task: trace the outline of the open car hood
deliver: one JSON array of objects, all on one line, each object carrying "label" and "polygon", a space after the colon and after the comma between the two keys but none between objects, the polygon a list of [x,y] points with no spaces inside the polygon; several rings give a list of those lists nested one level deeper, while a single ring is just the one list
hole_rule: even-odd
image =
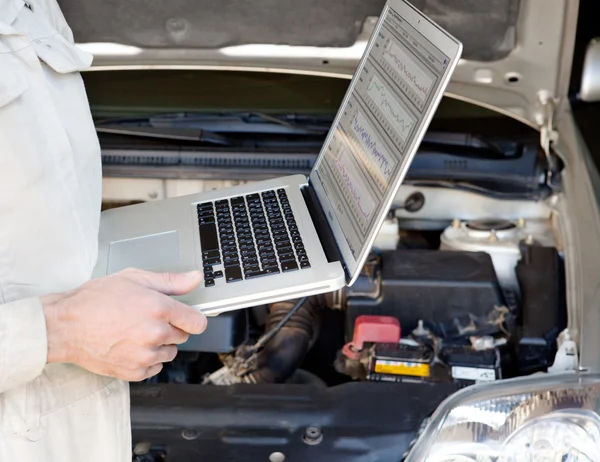
[{"label": "open car hood", "polygon": [[[58,0],[78,43],[95,54],[95,69],[152,68],[228,68],[310,73],[351,77],[385,0],[182,0],[157,1],[137,0]],[[456,71],[448,93],[513,115],[534,126],[540,125],[539,91],[554,97],[566,95],[578,4],[576,0],[413,0],[412,3],[461,40],[464,46],[463,58]]]}]

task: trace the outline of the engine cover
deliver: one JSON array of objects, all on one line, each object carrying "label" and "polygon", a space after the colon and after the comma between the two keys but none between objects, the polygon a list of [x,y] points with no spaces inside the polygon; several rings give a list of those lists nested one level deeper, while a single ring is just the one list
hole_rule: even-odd
[{"label": "engine cover", "polygon": [[403,333],[408,334],[418,326],[419,319],[440,338],[448,338],[497,332],[494,314],[505,305],[503,294],[494,270],[491,257],[482,252],[443,251],[435,250],[396,250],[381,252],[377,263],[372,261],[356,284],[349,288],[346,294],[346,339],[351,342],[356,319],[359,315],[374,315],[393,316],[399,320]]}]

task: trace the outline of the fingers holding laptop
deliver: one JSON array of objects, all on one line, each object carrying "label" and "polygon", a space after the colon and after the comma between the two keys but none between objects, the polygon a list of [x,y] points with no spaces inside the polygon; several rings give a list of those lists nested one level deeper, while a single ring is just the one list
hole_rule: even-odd
[{"label": "fingers holding laptop", "polygon": [[203,280],[200,272],[180,273],[155,273],[131,268],[109,276],[92,280],[69,292],[45,296],[41,300],[46,320],[47,340],[48,345],[47,362],[71,362],[95,373],[111,376],[130,381],[139,381],[157,374],[162,368],[162,364],[173,360],[177,352],[177,345],[186,342],[190,334],[200,334],[206,329],[207,319],[202,313],[174,299],[169,295],[182,295],[194,289]]}]

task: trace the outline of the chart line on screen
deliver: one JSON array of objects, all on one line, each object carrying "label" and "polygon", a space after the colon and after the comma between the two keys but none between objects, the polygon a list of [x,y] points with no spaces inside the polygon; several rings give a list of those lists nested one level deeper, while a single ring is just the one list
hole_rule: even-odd
[{"label": "chart line on screen", "polygon": [[357,169],[350,161],[351,156],[345,147],[342,147],[339,153],[334,159],[336,175],[341,183],[343,193],[347,200],[350,199],[350,203],[352,210],[360,219],[360,225],[364,228],[370,221],[373,213],[376,207],[376,203],[369,192],[365,183],[361,178]]},{"label": "chart line on screen", "polygon": [[374,104],[374,109],[385,117],[395,132],[396,132],[403,142],[407,139],[416,122],[413,116],[403,108],[401,103],[394,97],[382,81],[375,75],[367,88],[367,94]]},{"label": "chart line on screen", "polygon": [[421,101],[425,101],[429,95],[434,79],[430,77],[427,73],[422,70],[423,65],[419,65],[398,45],[390,40],[384,48],[383,57],[386,62],[391,66],[394,71],[408,86],[411,91],[418,96]]},{"label": "chart line on screen", "polygon": [[382,178],[383,182],[383,186],[387,186],[396,166],[396,160],[389,154],[381,141],[376,134],[373,127],[358,110],[351,124],[353,136],[359,143],[359,152],[369,154],[366,159],[362,156],[363,160],[367,166],[368,170]]}]

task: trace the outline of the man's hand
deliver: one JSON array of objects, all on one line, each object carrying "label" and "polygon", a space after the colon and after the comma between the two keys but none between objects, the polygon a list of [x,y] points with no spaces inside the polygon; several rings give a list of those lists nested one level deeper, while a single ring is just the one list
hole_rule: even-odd
[{"label": "man's hand", "polygon": [[205,330],[207,322],[204,314],[168,296],[185,294],[195,288],[202,278],[201,272],[181,273],[155,273],[132,269],[128,269],[109,276],[92,280],[73,291],[42,297],[48,335],[48,353],[47,362],[66,362],[73,363],[98,374],[116,377],[128,381],[139,381],[155,375],[162,369],[162,363],[172,361],[177,353],[177,345],[185,342],[190,334],[199,334]]}]

